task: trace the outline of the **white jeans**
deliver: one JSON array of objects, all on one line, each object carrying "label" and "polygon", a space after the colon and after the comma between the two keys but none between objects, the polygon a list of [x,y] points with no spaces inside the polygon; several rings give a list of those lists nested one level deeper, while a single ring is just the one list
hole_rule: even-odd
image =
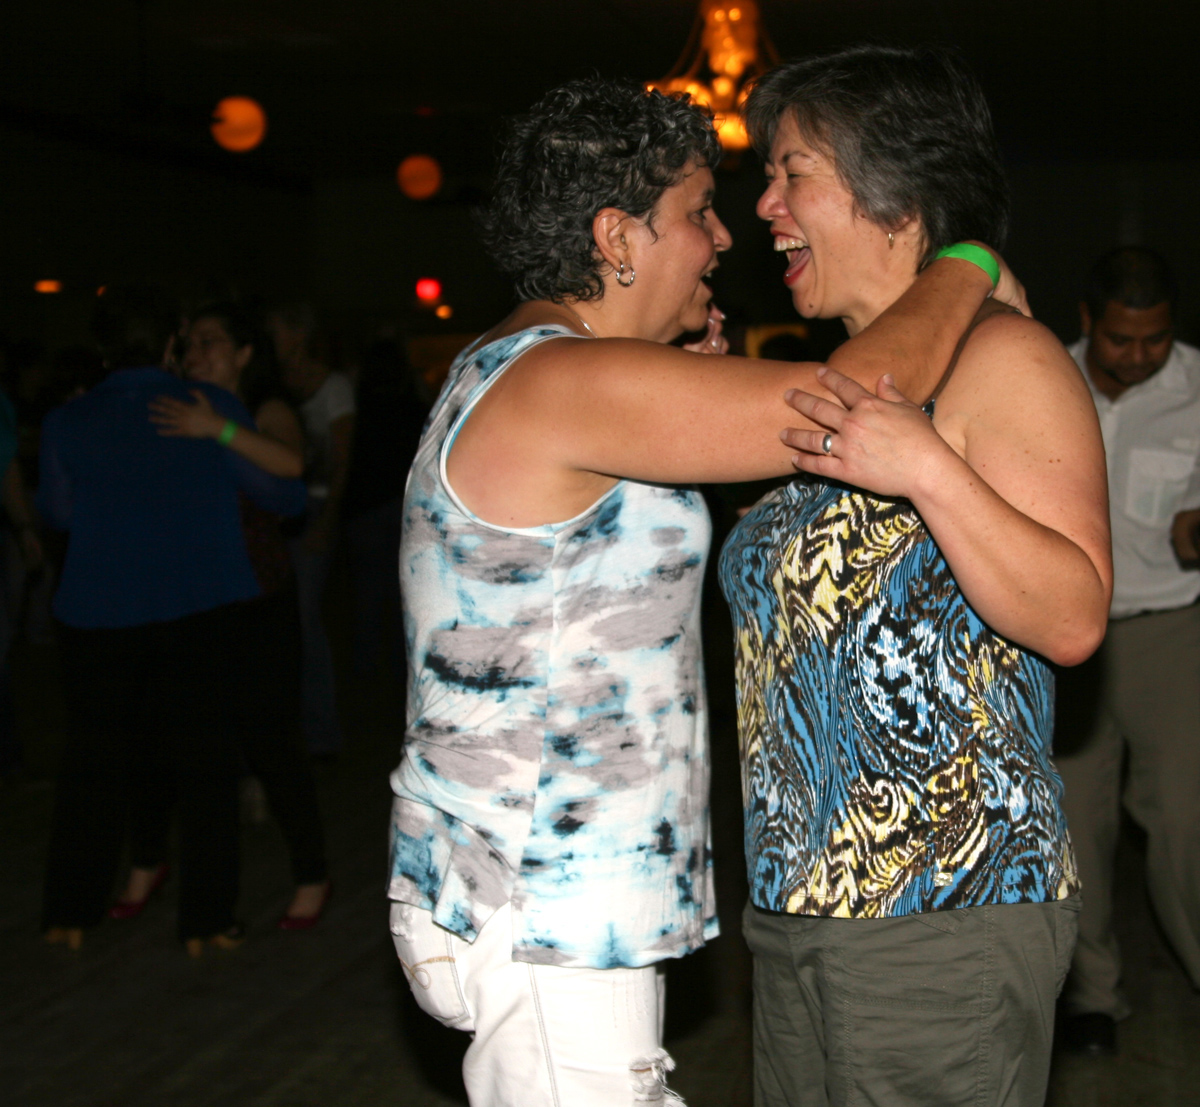
[{"label": "white jeans", "polygon": [[433,922],[431,913],[406,904],[391,904],[391,932],[406,977],[420,1007],[445,1025],[473,1033],[473,1041],[464,1058],[463,1075],[471,1107],[622,1107],[683,1104],[666,1086],[665,1076],[674,1064],[661,1046],[663,995],[662,977],[654,966],[636,969],[567,968],[514,962],[511,956],[511,912],[507,903],[485,924],[474,943],[467,943]]}]

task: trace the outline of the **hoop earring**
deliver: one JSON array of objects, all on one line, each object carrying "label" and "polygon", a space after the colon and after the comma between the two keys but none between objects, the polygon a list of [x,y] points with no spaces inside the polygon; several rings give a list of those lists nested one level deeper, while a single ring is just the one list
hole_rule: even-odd
[{"label": "hoop earring", "polygon": [[894,233],[890,232],[888,234],[889,249],[894,249]]},{"label": "hoop earring", "polygon": [[626,263],[622,261],[617,272],[616,277],[617,283],[623,287],[631,287],[636,277],[636,271],[630,266],[628,271],[629,275],[628,281],[624,281],[620,278],[626,273]]}]

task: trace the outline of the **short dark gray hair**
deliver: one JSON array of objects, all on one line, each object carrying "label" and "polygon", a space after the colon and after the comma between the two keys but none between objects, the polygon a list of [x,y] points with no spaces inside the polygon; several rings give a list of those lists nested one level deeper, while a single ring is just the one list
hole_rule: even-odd
[{"label": "short dark gray hair", "polygon": [[746,127],[756,151],[767,158],[781,117],[790,112],[804,136],[832,158],[837,172],[863,214],[888,231],[913,218],[919,218],[925,236],[924,265],[945,245],[974,238],[1001,250],[1007,236],[1009,217],[1008,189],[987,103],[977,81],[964,62],[951,52],[936,47],[904,48],[864,45],[825,55],[789,62],[767,73],[753,88],[746,106]]}]

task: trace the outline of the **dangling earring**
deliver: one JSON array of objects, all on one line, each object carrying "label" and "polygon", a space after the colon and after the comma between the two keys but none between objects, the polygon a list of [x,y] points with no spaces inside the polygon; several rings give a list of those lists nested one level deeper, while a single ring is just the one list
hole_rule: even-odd
[{"label": "dangling earring", "polygon": [[894,249],[894,233],[888,232],[889,249]]},{"label": "dangling earring", "polygon": [[632,287],[637,274],[631,265],[628,269],[628,280],[623,282],[622,278],[626,271],[626,265],[623,260],[620,264],[616,277],[617,283],[624,287]]}]

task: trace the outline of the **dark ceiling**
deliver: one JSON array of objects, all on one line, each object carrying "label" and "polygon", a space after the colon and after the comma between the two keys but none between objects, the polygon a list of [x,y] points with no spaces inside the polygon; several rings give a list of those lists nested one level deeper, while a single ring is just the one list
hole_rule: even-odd
[{"label": "dark ceiling", "polygon": [[[253,177],[302,188],[315,178],[388,172],[406,154],[423,149],[444,158],[450,173],[471,181],[486,174],[496,116],[523,108],[546,88],[589,70],[654,79],[670,69],[687,39],[696,12],[696,0],[598,0],[570,5],[558,0],[346,0],[338,5],[311,0],[98,0],[91,4],[8,0],[0,20],[0,125],[193,166],[203,171]],[[994,5],[978,0],[761,0],[764,27],[784,57],[869,38],[893,42],[933,41],[959,46],[975,66],[993,103],[1001,139],[1010,160],[1200,157],[1200,92],[1194,0],[1018,0]],[[254,96],[270,118],[268,138],[257,151],[239,156],[217,150],[206,130],[212,106],[230,93]]]}]

